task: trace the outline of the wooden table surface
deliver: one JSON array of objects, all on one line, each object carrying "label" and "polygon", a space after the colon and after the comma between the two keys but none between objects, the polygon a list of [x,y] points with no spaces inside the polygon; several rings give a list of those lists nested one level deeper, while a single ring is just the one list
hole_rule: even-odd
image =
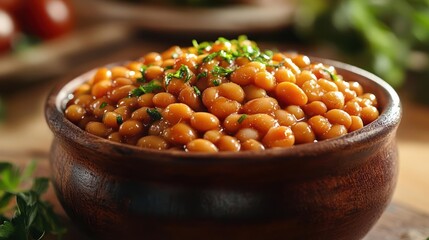
[{"label": "wooden table surface", "polygon": [[[403,119],[398,132],[398,142],[400,158],[400,170],[398,183],[392,203],[376,226],[365,239],[369,240],[396,239],[426,239],[429,235],[429,120],[429,106],[422,106],[411,101],[405,96],[401,96],[403,105]],[[43,110],[45,98],[55,82],[57,78],[29,84],[15,83],[0,87],[0,97],[6,104],[6,117],[0,124],[0,161],[11,161],[23,166],[31,160],[39,161],[38,175],[49,176],[48,153],[52,139],[52,135],[45,122]],[[104,54],[102,60],[89,60],[74,66],[71,71],[77,73],[102,64],[136,57],[145,52],[164,49],[164,45],[154,42],[125,43],[119,50]],[[54,203],[56,210],[65,216],[57,202],[54,194],[51,190],[46,197]],[[82,239],[79,231],[69,224],[71,235],[65,239]]]}]

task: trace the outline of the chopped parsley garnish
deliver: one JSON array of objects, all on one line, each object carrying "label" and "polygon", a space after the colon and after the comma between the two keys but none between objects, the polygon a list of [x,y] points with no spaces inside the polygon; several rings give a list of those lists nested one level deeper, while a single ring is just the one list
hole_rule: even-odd
[{"label": "chopped parsley garnish", "polygon": [[116,117],[116,121],[118,125],[121,125],[123,123],[123,119],[121,115],[119,115]]},{"label": "chopped parsley garnish", "polygon": [[169,65],[169,66],[164,67],[165,70],[172,69],[173,69],[174,66],[173,65]]},{"label": "chopped parsley garnish", "polygon": [[208,73],[206,72],[202,72],[197,75],[197,80],[199,80],[199,79],[207,77]]},{"label": "chopped parsley garnish", "polygon": [[101,109],[105,108],[108,104],[107,102],[102,102],[100,106],[98,107]]},{"label": "chopped parsley garnish", "polygon": [[211,72],[213,76],[224,77],[230,75],[234,70],[235,69],[220,67],[222,66],[215,66],[213,70]]},{"label": "chopped parsley garnish", "polygon": [[153,121],[157,121],[161,119],[162,117],[161,113],[155,108],[151,109],[152,108],[148,108],[146,111]]},{"label": "chopped parsley garnish", "polygon": [[168,73],[165,77],[165,84],[168,85],[173,78],[178,79],[184,79],[185,82],[188,82],[192,77],[191,71],[187,65],[182,64],[180,68],[174,73]]},{"label": "chopped parsley garnish", "polygon": [[323,71],[329,74],[329,75],[331,79],[331,80],[336,81],[338,81],[338,76],[327,69],[322,69],[322,71]]},{"label": "chopped parsley garnish", "polygon": [[212,81],[213,85],[215,86],[219,86],[220,84],[219,80],[217,79],[216,79]]},{"label": "chopped parsley garnish", "polygon": [[131,91],[131,96],[137,97],[147,93],[151,93],[155,91],[163,89],[162,88],[162,86],[158,85],[156,81],[152,80],[152,81],[146,84],[142,85],[135,89]]},{"label": "chopped parsley garnish", "polygon": [[144,65],[142,65],[140,71],[142,76],[139,78],[137,78],[137,81],[142,83],[146,82],[145,75],[146,69],[147,71],[148,66]]},{"label": "chopped parsley garnish", "polygon": [[205,52],[203,51],[208,51],[209,49],[207,48],[211,47],[212,43],[208,42],[206,42],[198,43],[195,39],[191,41],[193,42],[192,43],[195,48],[196,48],[197,52],[197,54],[202,54]]},{"label": "chopped parsley garnish", "polygon": [[195,86],[193,86],[194,92],[195,92],[197,96],[201,96],[201,91]]},{"label": "chopped parsley garnish", "polygon": [[247,115],[245,114],[241,115],[240,117],[237,121],[240,125],[247,117]]},{"label": "chopped parsley garnish", "polygon": [[238,55],[231,53],[233,52],[229,52],[222,50],[221,50],[217,52],[214,52],[206,56],[203,60],[203,62],[207,63],[219,56],[220,57],[225,61],[229,63],[231,63]]}]

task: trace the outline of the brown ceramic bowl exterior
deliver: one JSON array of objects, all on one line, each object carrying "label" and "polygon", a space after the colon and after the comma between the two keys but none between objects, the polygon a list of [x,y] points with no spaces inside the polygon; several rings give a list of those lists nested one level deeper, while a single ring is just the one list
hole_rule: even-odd
[{"label": "brown ceramic bowl exterior", "polygon": [[116,143],[88,134],[67,120],[62,113],[63,105],[69,93],[78,85],[88,79],[89,72],[55,88],[47,99],[46,110],[47,121],[55,136],[50,155],[53,182],[59,199],[69,216],[93,237],[99,239],[324,239],[361,239],[376,222],[390,201],[395,187],[398,167],[395,136],[401,115],[400,100],[394,90],[378,77],[355,67],[341,63],[323,60],[327,64],[334,65],[339,73],[346,79],[360,82],[366,90],[375,94],[378,98],[381,114],[377,120],[359,130],[339,138],[282,149],[267,150],[259,152],[219,153],[214,154],[148,150]]}]

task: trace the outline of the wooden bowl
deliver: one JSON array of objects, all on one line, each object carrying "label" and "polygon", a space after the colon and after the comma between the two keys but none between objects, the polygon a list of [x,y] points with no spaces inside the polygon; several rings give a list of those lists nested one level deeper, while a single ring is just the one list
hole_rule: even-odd
[{"label": "wooden bowl", "polygon": [[398,157],[395,136],[401,117],[400,100],[394,90],[378,77],[352,66],[332,61],[321,60],[326,63],[334,66],[345,79],[361,82],[365,90],[377,95],[381,114],[377,120],[361,129],[339,138],[282,149],[267,150],[259,152],[219,153],[215,154],[149,150],[112,142],[92,135],[80,129],[64,117],[63,108],[68,96],[76,86],[87,80],[93,72],[89,72],[56,87],[49,95],[46,105],[46,120],[55,136],[50,155],[53,182],[59,199],[70,218],[91,236],[98,239],[324,239],[361,239],[373,226],[389,203],[396,184],[398,165]]}]

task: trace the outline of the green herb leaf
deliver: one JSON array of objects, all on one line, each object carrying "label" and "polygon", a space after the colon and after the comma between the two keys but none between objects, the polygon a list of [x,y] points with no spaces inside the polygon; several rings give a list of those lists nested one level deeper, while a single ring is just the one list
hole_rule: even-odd
[{"label": "green herb leaf", "polygon": [[0,239],[12,239],[12,236],[15,231],[15,227],[13,225],[10,221],[4,221],[3,224],[0,225]]},{"label": "green herb leaf", "polygon": [[119,115],[116,117],[116,121],[118,125],[121,125],[123,123],[123,119],[121,115]]},{"label": "green herb leaf", "polygon": [[212,71],[211,70],[212,75],[219,77],[224,77],[230,75],[234,70],[235,69],[220,67],[222,66],[215,66]]},{"label": "green herb leaf", "polygon": [[199,79],[207,77],[208,73],[206,72],[202,72],[197,75],[197,80],[199,80]]},{"label": "green herb leaf", "polygon": [[187,82],[192,78],[191,71],[187,65],[182,64],[180,68],[174,73],[168,73],[165,78],[165,84],[168,85],[172,79],[184,79],[185,82]]},{"label": "green herb leaf", "polygon": [[103,102],[101,103],[99,108],[101,109],[105,108],[108,104],[107,102]]},{"label": "green herb leaf", "polygon": [[196,87],[198,86],[193,86],[194,92],[195,92],[197,96],[201,96],[201,91]]},{"label": "green herb leaf", "polygon": [[214,86],[219,86],[220,84],[220,83],[218,79],[214,79],[212,82]]},{"label": "green herb leaf", "polygon": [[146,82],[145,73],[148,67],[149,66],[143,65],[142,64],[140,71],[142,76],[141,77],[137,79],[137,81],[142,83]]},{"label": "green herb leaf", "polygon": [[322,71],[323,71],[329,74],[329,75],[331,79],[331,80],[336,81],[338,81],[338,76],[327,69],[322,69]]},{"label": "green herb leaf", "polygon": [[245,114],[241,115],[240,117],[237,121],[240,125],[247,117],[247,115]]},{"label": "green herb leaf", "polygon": [[156,81],[152,80],[152,81],[143,85],[142,85],[135,89],[131,91],[131,96],[137,97],[147,93],[151,93],[155,91],[163,89],[162,88],[162,86],[158,85]]},{"label": "green herb leaf", "polygon": [[161,119],[162,117],[161,113],[155,108],[151,109],[152,108],[149,108],[146,110],[149,116],[151,117],[152,121],[157,121]]}]

